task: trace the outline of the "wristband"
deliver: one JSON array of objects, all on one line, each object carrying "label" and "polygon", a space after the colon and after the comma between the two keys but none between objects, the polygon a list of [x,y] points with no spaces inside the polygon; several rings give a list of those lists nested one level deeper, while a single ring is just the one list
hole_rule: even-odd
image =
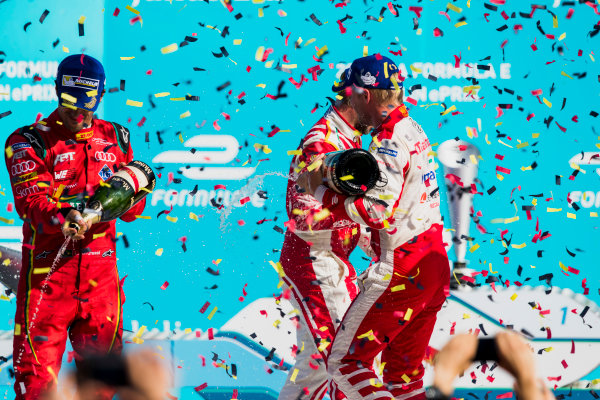
[{"label": "wristband", "polygon": [[425,393],[428,400],[450,400],[451,396],[444,394],[440,389],[435,386],[430,386],[432,387],[427,388]]}]

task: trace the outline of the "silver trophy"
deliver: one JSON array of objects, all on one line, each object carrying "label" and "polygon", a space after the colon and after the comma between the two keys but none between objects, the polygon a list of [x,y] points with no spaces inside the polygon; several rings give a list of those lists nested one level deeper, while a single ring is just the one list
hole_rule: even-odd
[{"label": "silver trophy", "polygon": [[451,277],[450,287],[455,289],[460,286],[457,281],[462,275],[468,275],[472,270],[466,267],[468,263],[465,258],[470,227],[470,212],[473,202],[473,195],[471,191],[471,186],[477,177],[478,165],[473,162],[480,154],[479,150],[472,144],[461,140],[452,139],[444,142],[438,147],[438,158],[443,167],[447,191],[451,226],[454,231],[452,237],[455,259],[453,266],[453,272],[456,278]]}]

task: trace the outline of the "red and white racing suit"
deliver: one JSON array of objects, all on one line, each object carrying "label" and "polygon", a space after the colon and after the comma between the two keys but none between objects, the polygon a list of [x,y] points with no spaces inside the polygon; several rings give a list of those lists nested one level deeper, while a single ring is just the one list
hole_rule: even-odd
[{"label": "red and white racing suit", "polygon": [[[22,267],[18,289],[13,353],[17,399],[37,399],[41,393],[55,385],[68,335],[75,352],[75,360],[87,353],[120,352],[122,347],[122,306],[124,298],[117,270],[115,250],[115,221],[95,223],[82,240],[71,243],[55,267],[51,265],[65,239],[60,229],[64,218],[73,207],[81,212],[89,196],[116,171],[121,162],[129,163],[133,157],[128,130],[120,125],[96,119],[89,128],[73,133],[64,128],[56,110],[48,118],[36,124],[19,129],[9,136],[6,145],[6,164],[11,180],[16,210],[23,221],[23,240]],[[130,222],[143,211],[145,204],[142,200],[120,218]],[[112,394],[106,393],[106,399],[112,398]]]},{"label": "red and white racing suit", "polygon": [[350,253],[355,249],[360,237],[360,227],[357,223],[330,215],[314,197],[304,192],[298,192],[295,182],[300,172],[305,170],[315,155],[361,147],[360,135],[332,106],[318,122],[313,126],[302,140],[298,149],[301,153],[294,156],[292,160],[286,200],[289,219],[280,258],[285,275],[283,279],[291,290],[291,302],[299,312],[300,320],[297,336],[296,363],[279,395],[279,399],[286,400],[302,398],[307,399],[321,399],[327,391],[328,378],[326,364],[335,332],[349,305],[356,294],[356,273],[349,260]]},{"label": "red and white racing suit", "polygon": [[[315,195],[333,214],[372,227],[372,246],[379,259],[357,280],[361,290],[346,313],[334,340],[328,364],[328,370],[333,380],[331,394],[336,395],[339,390],[350,399],[404,399],[415,396],[424,397],[422,385],[423,368],[422,363],[435,322],[437,313],[446,299],[449,281],[449,265],[442,239],[443,227],[439,208],[440,200],[435,170],[436,166],[428,139],[422,129],[409,115],[404,105],[393,110],[376,132],[369,150],[377,160],[382,174],[377,186],[366,193],[365,197],[344,197],[320,185]],[[372,368],[374,358],[382,351],[383,386]]]}]

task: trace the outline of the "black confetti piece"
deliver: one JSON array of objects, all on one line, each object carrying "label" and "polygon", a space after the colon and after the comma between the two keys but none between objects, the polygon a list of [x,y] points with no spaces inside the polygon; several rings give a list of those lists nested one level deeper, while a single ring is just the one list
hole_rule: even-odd
[{"label": "black confetti piece", "polygon": [[145,302],[141,304],[143,305],[148,304],[150,306],[152,311],[154,311],[154,306],[149,302]]},{"label": "black confetti piece", "polygon": [[274,348],[272,348],[269,353],[265,358],[266,361],[271,361],[273,359],[274,355],[276,349]]},{"label": "black confetti piece", "polygon": [[0,119],[4,118],[12,114],[12,111],[8,110],[10,111],[6,111],[2,113],[0,113]]},{"label": "black confetti piece", "polygon": [[212,52],[213,56],[217,58],[227,57],[229,54],[225,47],[220,47],[220,53],[218,53]]},{"label": "black confetti piece", "polygon": [[316,25],[321,26],[323,25],[321,21],[317,18],[315,14],[314,13],[310,15],[310,18]]},{"label": "black confetti piece", "polygon": [[83,36],[84,36],[84,24],[82,23],[78,23],[78,32],[80,37]]},{"label": "black confetti piece", "polygon": [[120,89],[121,91],[125,91],[125,80],[120,80]]},{"label": "black confetti piece", "polygon": [[42,23],[43,23],[46,18],[50,12],[50,11],[46,9],[42,14],[39,19],[39,22]]},{"label": "black confetti piece", "polygon": [[23,27],[23,29],[26,33],[28,28],[32,23],[31,22],[27,22]]}]

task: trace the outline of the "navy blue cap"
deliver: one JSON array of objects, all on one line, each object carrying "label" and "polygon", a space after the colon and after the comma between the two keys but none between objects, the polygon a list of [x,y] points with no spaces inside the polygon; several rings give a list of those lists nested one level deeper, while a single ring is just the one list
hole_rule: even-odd
[{"label": "navy blue cap", "polygon": [[349,68],[344,71],[338,84],[334,84],[332,88],[333,92],[338,92],[350,86],[356,86],[364,88],[391,90],[403,86],[401,79],[396,79],[396,86],[391,79],[392,74],[400,72],[397,66],[390,58],[377,54],[355,59]]},{"label": "navy blue cap", "polygon": [[96,59],[90,56],[82,54],[78,54],[69,56],[62,60],[58,67],[57,73],[56,84],[60,105],[77,107],[94,112],[98,108],[105,83],[105,73],[102,64]]}]

